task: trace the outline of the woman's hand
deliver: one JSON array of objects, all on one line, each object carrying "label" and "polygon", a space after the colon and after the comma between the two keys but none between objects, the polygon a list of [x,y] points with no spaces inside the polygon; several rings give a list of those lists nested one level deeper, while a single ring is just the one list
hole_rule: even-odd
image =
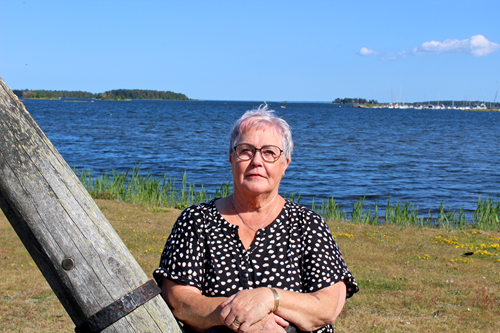
[{"label": "woman's hand", "polygon": [[286,333],[285,327],[286,327],[290,324],[286,320],[272,313],[270,313],[261,320],[249,327],[247,331],[244,331],[240,328],[238,332],[241,333]]},{"label": "woman's hand", "polygon": [[[258,289],[243,290],[230,297],[225,302],[221,303],[222,309],[220,313],[222,321],[230,328],[236,331],[239,329],[240,332],[247,332],[251,326],[261,321],[272,312],[274,304],[274,296],[272,292],[269,288],[256,288]],[[239,326],[234,324],[236,319],[240,324]]]}]

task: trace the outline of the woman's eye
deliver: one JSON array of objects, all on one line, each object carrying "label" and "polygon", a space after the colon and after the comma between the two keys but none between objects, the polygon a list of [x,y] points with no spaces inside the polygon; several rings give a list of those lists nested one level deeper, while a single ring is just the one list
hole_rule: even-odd
[{"label": "woman's eye", "polygon": [[244,147],[239,147],[238,152],[237,150],[238,155],[251,156],[253,154],[253,150],[249,147],[243,146]]}]

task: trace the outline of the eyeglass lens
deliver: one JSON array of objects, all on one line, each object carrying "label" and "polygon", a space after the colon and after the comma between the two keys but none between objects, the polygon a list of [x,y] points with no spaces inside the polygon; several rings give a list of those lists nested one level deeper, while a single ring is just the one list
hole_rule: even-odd
[{"label": "eyeglass lens", "polygon": [[281,153],[281,149],[277,146],[267,145],[259,149],[251,145],[247,144],[241,144],[235,147],[237,156],[243,160],[249,160],[253,158],[257,150],[260,150],[263,159],[268,162],[275,162],[280,157]]}]

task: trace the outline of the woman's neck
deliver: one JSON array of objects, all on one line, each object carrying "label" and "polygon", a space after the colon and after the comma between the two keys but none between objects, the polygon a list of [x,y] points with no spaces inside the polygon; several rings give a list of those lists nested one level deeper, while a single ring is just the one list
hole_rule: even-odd
[{"label": "woman's neck", "polygon": [[274,208],[282,197],[275,193],[268,195],[260,195],[256,197],[249,197],[251,198],[241,196],[235,193],[233,193],[231,200],[238,209],[243,212],[256,212],[261,213],[268,212]]}]

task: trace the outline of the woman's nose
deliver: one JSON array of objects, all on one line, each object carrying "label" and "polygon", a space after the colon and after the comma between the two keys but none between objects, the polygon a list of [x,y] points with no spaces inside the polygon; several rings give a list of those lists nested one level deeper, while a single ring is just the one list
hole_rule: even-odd
[{"label": "woman's nose", "polygon": [[259,150],[256,150],[254,156],[252,158],[252,164],[256,165],[260,165],[263,164],[264,161],[262,156],[262,152],[259,148]]}]

